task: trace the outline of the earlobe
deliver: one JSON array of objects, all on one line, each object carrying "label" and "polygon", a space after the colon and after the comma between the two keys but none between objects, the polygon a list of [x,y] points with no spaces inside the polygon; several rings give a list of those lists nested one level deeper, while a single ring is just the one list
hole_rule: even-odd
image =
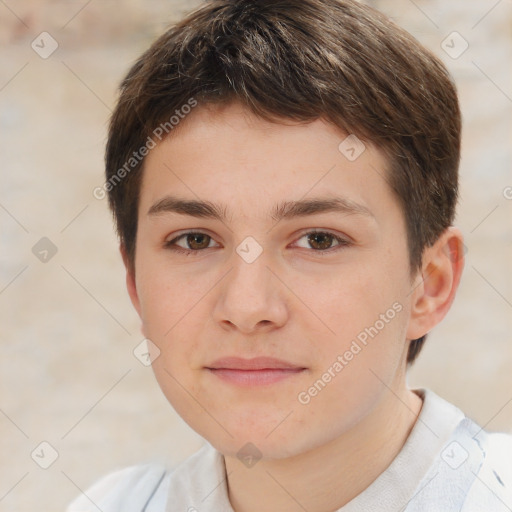
[{"label": "earlobe", "polygon": [[452,304],[460,281],[464,265],[464,251],[463,236],[459,229],[452,226],[447,229],[431,247],[426,248],[423,255],[422,270],[413,284],[411,312],[407,335],[407,339],[417,339],[426,334],[445,317]]},{"label": "earlobe", "polygon": [[120,244],[120,251],[126,271],[126,285],[129,296],[133,305],[140,317],[141,313],[140,303],[136,286],[134,266],[131,263],[127,254],[126,249],[123,244]]}]

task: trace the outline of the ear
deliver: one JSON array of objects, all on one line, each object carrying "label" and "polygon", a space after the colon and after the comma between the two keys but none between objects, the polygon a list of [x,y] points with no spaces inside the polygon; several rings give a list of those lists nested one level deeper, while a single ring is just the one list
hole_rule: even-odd
[{"label": "ear", "polygon": [[413,283],[411,307],[411,313],[407,333],[407,339],[418,339],[427,333],[444,318],[450,308],[455,296],[461,277],[464,265],[464,252],[463,235],[457,227],[448,227],[434,244],[424,250],[421,269]]},{"label": "ear", "polygon": [[126,284],[128,293],[130,297],[131,301],[140,318],[141,316],[141,310],[140,303],[136,286],[135,275],[135,269],[129,260],[126,250],[123,244],[120,244],[120,251],[126,271]]}]

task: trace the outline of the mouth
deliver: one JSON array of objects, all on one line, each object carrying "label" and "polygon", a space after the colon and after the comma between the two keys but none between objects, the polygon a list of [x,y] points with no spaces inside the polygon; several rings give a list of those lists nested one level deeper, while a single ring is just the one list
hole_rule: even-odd
[{"label": "mouth", "polygon": [[278,359],[266,357],[259,357],[251,359],[246,359],[234,357],[220,359],[205,367],[207,371],[226,382],[243,386],[253,386],[273,384],[300,374],[307,370],[305,367],[300,366]]}]

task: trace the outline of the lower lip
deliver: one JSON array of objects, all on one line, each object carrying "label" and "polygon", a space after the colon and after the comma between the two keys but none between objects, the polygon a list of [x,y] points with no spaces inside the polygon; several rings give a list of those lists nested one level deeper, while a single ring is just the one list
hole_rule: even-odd
[{"label": "lower lip", "polygon": [[273,369],[251,370],[225,369],[217,369],[207,368],[210,372],[225,381],[242,386],[254,386],[272,384],[289,378],[301,373],[306,369]]}]

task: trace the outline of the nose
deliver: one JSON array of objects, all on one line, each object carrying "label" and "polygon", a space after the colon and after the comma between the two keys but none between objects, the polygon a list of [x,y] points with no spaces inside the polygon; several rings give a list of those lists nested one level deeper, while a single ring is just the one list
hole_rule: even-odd
[{"label": "nose", "polygon": [[282,326],[286,323],[288,316],[288,304],[286,298],[286,289],[269,268],[269,261],[264,257],[264,253],[255,261],[248,263],[235,253],[232,259],[233,268],[221,282],[218,291],[218,295],[213,314],[214,320],[227,330],[238,330],[244,334],[248,334],[269,331]]}]

